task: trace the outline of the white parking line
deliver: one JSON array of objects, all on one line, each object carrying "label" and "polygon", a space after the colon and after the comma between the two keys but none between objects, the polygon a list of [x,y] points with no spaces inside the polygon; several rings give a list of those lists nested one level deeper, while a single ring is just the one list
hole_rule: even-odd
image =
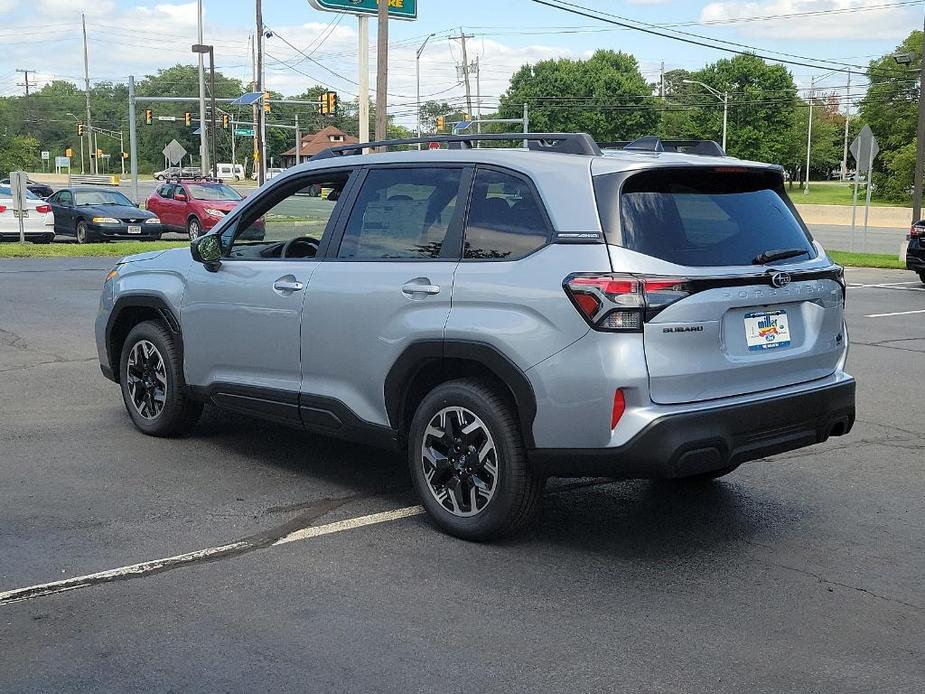
[{"label": "white parking line", "polygon": [[[253,541],[245,540],[198,550],[192,552],[130,565],[86,575],[0,592],[0,605],[8,604],[37,597],[70,591],[102,583],[137,577],[218,556],[237,553],[258,548]],[[420,506],[412,506],[301,529],[277,539],[271,546],[275,546],[376,524],[393,521],[421,514],[425,510]]]},{"label": "white parking line", "polygon": [[868,314],[864,317],[871,318],[875,318],[895,316],[903,315],[918,314],[925,313],[925,310],[911,310],[907,311],[893,312],[888,313],[872,314]]},{"label": "white parking line", "polygon": [[910,287],[906,285],[918,285],[922,283],[918,280],[914,281],[889,283],[859,284],[847,284],[847,287],[852,289],[869,288],[894,288],[907,289],[917,291],[925,291],[925,287]]}]

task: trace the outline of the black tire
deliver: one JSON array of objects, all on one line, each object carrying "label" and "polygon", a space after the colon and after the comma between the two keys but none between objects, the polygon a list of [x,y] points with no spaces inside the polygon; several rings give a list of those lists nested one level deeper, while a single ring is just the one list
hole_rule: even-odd
[{"label": "black tire", "polygon": [[[145,321],[134,326],[125,340],[120,358],[120,385],[126,409],[137,429],[148,435],[162,437],[183,435],[199,420],[203,407],[202,403],[191,400],[186,396],[179,350],[176,337],[165,325],[157,321]],[[166,386],[161,409],[150,417],[142,414],[134,402],[129,377],[129,359],[133,350],[143,341],[153,345],[162,361]]]},{"label": "black tire", "polygon": [[[412,421],[409,436],[409,465],[415,489],[424,507],[433,521],[448,534],[467,540],[486,541],[514,534],[530,523],[539,509],[545,480],[532,471],[527,460],[514,406],[500,389],[489,382],[477,379],[464,379],[444,383],[429,393],[419,405]],[[493,457],[497,471],[492,496],[472,515],[462,517],[455,514],[438,500],[424,472],[423,450],[426,429],[443,409],[450,407],[463,408],[480,419],[495,445]],[[444,487],[460,484],[458,471]]]},{"label": "black tire", "polygon": [[88,230],[86,220],[79,220],[76,225],[75,230],[76,240],[78,244],[84,244],[90,242],[90,235]]},{"label": "black tire", "polygon": [[201,223],[197,217],[193,216],[187,222],[186,231],[191,241],[202,235],[202,227]]},{"label": "black tire", "polygon": [[920,272],[919,275],[920,280],[924,285],[925,283],[925,272]]}]

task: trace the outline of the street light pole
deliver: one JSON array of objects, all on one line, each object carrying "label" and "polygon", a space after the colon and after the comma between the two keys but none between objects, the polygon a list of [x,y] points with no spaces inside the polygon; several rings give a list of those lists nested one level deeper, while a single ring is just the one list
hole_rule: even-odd
[{"label": "street light pole", "polygon": [[851,75],[850,69],[847,73],[846,95],[845,96],[846,105],[843,148],[843,157],[841,169],[841,180],[844,181],[847,179],[847,171],[848,153],[849,145],[848,141],[849,135],[849,127],[851,107],[850,97]]},{"label": "street light pole", "polygon": [[[416,52],[416,80],[417,126],[417,135],[420,139],[422,135],[421,118],[421,109],[420,72],[420,58],[430,38],[436,35],[432,33],[426,37],[421,45]],[[421,146],[419,143],[418,147],[420,150]]]},{"label": "street light pole", "polygon": [[913,190],[913,224],[921,219],[923,186],[923,166],[925,166],[925,34],[923,34],[923,42],[920,53],[920,75],[919,90],[916,159]]},{"label": "street light pole", "polygon": [[[81,175],[85,173],[84,162],[84,139],[81,135],[79,138],[80,146],[81,171]],[[67,112],[66,115],[70,116],[75,119],[75,122],[80,123],[79,119],[74,113]]]},{"label": "street light pole", "polygon": [[[208,144],[205,123],[206,125],[205,86],[203,55],[201,51],[198,55],[199,110],[200,128],[200,167],[203,174],[207,173],[209,156],[208,151]],[[197,45],[203,45],[203,15],[202,0],[197,0],[197,15],[198,37]]]},{"label": "street light pole", "polygon": [[815,77],[811,77],[811,86],[809,96],[808,126],[807,143],[805,180],[803,194],[808,196],[809,192],[809,174],[811,150],[812,124],[812,120],[814,100],[814,93]]},{"label": "street light pole", "polygon": [[726,150],[727,140],[728,108],[728,91],[722,92],[703,82],[684,79],[681,83],[698,85],[709,91],[715,97],[723,103],[722,147],[724,151]]}]

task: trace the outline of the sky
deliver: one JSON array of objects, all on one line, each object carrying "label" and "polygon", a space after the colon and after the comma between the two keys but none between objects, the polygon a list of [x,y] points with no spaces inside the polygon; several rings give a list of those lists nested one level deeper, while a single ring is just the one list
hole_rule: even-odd
[{"label": "sky", "polygon": [[[485,110],[493,110],[512,73],[523,64],[556,57],[583,58],[601,48],[621,50],[635,55],[646,78],[656,83],[661,67],[694,69],[732,54],[604,24],[526,0],[419,0],[418,20],[389,22],[389,110],[402,124],[413,125],[415,106],[415,53],[428,34],[433,34],[420,59],[422,98],[463,103],[464,89],[457,78],[457,65],[462,63],[461,42],[448,37],[461,31],[474,36],[467,41],[468,60],[480,62],[478,87]],[[130,73],[139,78],[175,64],[194,62],[189,46],[197,40],[197,2],[165,2],[142,0],[0,0],[0,40],[4,48],[0,64],[0,95],[22,94],[23,75],[15,70],[28,68],[33,84],[62,78],[83,85],[81,11],[87,15],[91,81],[124,81]],[[911,30],[922,27],[925,3],[894,0],[570,0],[575,4],[645,23],[771,51],[809,58],[811,64],[823,59],[864,66],[870,59],[890,52]],[[317,10],[305,0],[264,0],[264,22],[274,35],[266,41],[268,88],[290,96],[318,83],[337,91],[343,100],[355,98],[358,70],[356,17]],[[227,75],[249,81],[253,75],[249,38],[254,29],[254,3],[243,0],[203,0],[204,42],[214,44],[217,68]],[[811,75],[822,76],[826,71],[797,65],[789,66],[799,88],[809,88]],[[376,20],[370,19],[371,96],[375,89]],[[844,92],[845,74],[839,72],[817,81],[821,87]],[[855,76],[855,89],[863,89],[863,79]]]}]

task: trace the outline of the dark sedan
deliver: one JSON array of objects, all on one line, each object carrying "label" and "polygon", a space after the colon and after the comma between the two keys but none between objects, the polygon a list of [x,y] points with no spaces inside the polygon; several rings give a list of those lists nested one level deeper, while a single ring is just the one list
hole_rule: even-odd
[{"label": "dark sedan", "polygon": [[908,241],[906,260],[907,268],[918,273],[922,282],[925,283],[925,218],[911,225]]},{"label": "dark sedan", "polygon": [[123,194],[114,190],[76,187],[59,190],[48,199],[54,215],[54,230],[56,234],[76,237],[78,243],[115,240],[155,240],[160,238],[163,231],[160,219],[151,212],[140,209]]},{"label": "dark sedan", "polygon": [[[36,182],[27,178],[27,189],[32,193],[43,199],[47,198],[53,194],[53,189],[48,185]],[[0,185],[9,186],[11,183],[9,178],[0,180]]]}]

